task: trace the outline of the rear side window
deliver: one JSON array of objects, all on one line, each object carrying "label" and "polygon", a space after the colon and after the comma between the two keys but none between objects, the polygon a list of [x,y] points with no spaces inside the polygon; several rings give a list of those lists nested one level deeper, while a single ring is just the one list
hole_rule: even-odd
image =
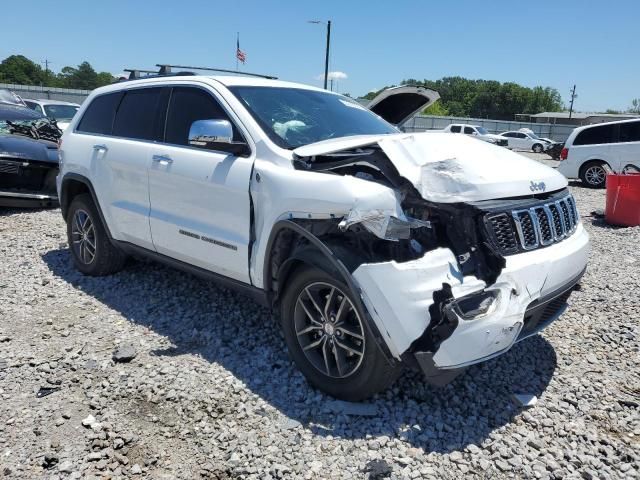
[{"label": "rear side window", "polygon": [[[175,87],[172,92],[167,117],[165,133],[165,142],[177,145],[188,145],[188,134],[192,123],[198,120],[212,119],[219,120],[230,120],[225,112],[216,100],[208,93],[198,88],[182,87]],[[239,135],[234,126],[234,140],[239,140]]]},{"label": "rear side window", "polygon": [[474,129],[470,127],[464,127],[464,133],[467,134],[472,134],[474,133]]},{"label": "rear side window", "polygon": [[454,133],[460,133],[461,131],[461,127],[456,125],[455,126],[451,126],[450,131]]},{"label": "rear side window", "polygon": [[116,136],[136,139],[151,140],[157,138],[158,126],[160,116],[158,113],[162,89],[160,88],[146,88],[142,89],[136,89],[127,91],[124,96],[117,111],[113,128],[113,135]]},{"label": "rear side window", "polygon": [[88,107],[78,125],[77,130],[81,132],[101,134],[109,135],[111,132],[116,110],[123,95],[122,91],[109,94],[102,95],[95,98]]},{"label": "rear side window", "polygon": [[616,124],[612,125],[606,125],[591,127],[584,130],[578,134],[573,144],[576,145],[581,145],[604,144],[615,142],[615,132]]},{"label": "rear side window", "polygon": [[633,122],[620,124],[620,142],[636,142],[640,141],[640,121],[636,121],[638,122]]}]

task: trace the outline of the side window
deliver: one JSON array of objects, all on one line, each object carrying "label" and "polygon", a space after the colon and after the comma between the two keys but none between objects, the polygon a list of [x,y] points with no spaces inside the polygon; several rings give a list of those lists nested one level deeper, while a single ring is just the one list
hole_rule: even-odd
[{"label": "side window", "polygon": [[620,125],[620,142],[640,142],[640,121],[634,121],[636,122],[622,123]]},{"label": "side window", "polygon": [[450,129],[451,132],[454,133],[460,133],[461,131],[461,126],[457,125],[452,125]]},{"label": "side window", "polygon": [[473,128],[469,127],[464,127],[464,133],[467,134],[471,134],[475,133],[475,130]]},{"label": "side window", "polygon": [[513,136],[512,132],[504,132],[506,133],[502,133],[501,136],[505,137],[512,138]]},{"label": "side window", "polygon": [[516,138],[522,138],[520,139],[528,138],[526,137],[528,136],[523,133],[517,132],[514,134]]},{"label": "side window", "polygon": [[122,97],[122,92],[108,94],[99,96],[94,99],[88,107],[78,125],[77,130],[81,132],[110,135],[116,111]]},{"label": "side window", "polygon": [[576,145],[582,145],[603,144],[615,142],[615,131],[616,125],[602,125],[588,128],[579,133],[573,144]]},{"label": "side window", "polygon": [[[192,123],[198,120],[212,119],[219,120],[230,120],[226,113],[213,96],[200,88],[190,87],[175,87],[172,92],[168,110],[165,132],[165,142],[178,145],[188,145],[188,134]],[[241,137],[234,125],[234,140],[240,140]]]},{"label": "side window", "polygon": [[162,89],[160,88],[143,88],[126,91],[117,111],[113,127],[113,135],[128,138],[147,140],[152,140],[156,138],[156,130],[159,119],[158,110]]}]

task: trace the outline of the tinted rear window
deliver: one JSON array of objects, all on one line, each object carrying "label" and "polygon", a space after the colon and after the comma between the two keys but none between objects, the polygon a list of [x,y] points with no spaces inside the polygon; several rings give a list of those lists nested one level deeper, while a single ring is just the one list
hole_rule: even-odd
[{"label": "tinted rear window", "polygon": [[158,115],[158,109],[162,88],[145,88],[126,91],[118,109],[113,128],[113,135],[123,137],[136,139],[151,140],[155,138],[155,128]]},{"label": "tinted rear window", "polygon": [[450,131],[454,133],[460,133],[461,131],[461,127],[459,126],[451,126]]},{"label": "tinted rear window", "polygon": [[640,141],[640,121],[620,124],[620,142],[636,142]]},{"label": "tinted rear window", "polygon": [[603,144],[615,142],[615,131],[616,125],[602,125],[588,128],[579,133],[574,142],[574,145],[582,145]]},{"label": "tinted rear window", "polygon": [[111,134],[114,117],[118,106],[122,97],[122,92],[108,94],[99,96],[94,99],[88,107],[78,125],[77,130],[81,132],[103,134]]},{"label": "tinted rear window", "polygon": [[475,132],[473,128],[469,127],[464,127],[464,133],[467,134],[473,134]]}]

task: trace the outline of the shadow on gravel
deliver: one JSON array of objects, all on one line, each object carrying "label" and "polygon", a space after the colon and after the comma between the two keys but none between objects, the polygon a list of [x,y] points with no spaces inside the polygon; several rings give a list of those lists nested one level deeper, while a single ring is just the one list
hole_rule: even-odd
[{"label": "shadow on gravel", "polygon": [[[511,399],[513,393],[543,394],[557,366],[554,348],[539,335],[519,343],[509,352],[498,358],[473,367],[442,390],[428,386],[417,372],[406,372],[394,386],[371,401],[375,408],[364,416],[346,416],[341,403],[309,387],[302,376],[288,358],[283,341],[269,311],[236,294],[186,274],[153,263],[133,262],[123,271],[111,277],[94,278],[82,276],[71,265],[68,250],[54,250],[43,255],[43,259],[53,273],[78,289],[92,296],[130,321],[147,327],[171,341],[173,347],[148,353],[160,356],[198,355],[209,362],[219,364],[245,384],[249,390],[276,408],[285,416],[274,419],[277,428],[294,430],[299,421],[320,436],[360,439],[380,436],[399,437],[426,451],[447,452],[461,449],[471,443],[480,444],[495,430],[509,423],[519,411]],[[229,414],[233,415],[235,400],[229,396]]]}]

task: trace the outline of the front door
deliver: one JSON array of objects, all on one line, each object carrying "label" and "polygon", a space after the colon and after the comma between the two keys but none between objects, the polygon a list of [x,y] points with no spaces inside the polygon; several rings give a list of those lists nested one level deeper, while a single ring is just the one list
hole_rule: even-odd
[{"label": "front door", "polygon": [[[172,88],[167,114],[164,141],[151,147],[150,155],[149,184],[151,209],[150,214],[150,224],[154,246],[159,253],[231,278],[249,283],[248,254],[250,235],[250,208],[249,185],[254,155],[247,158],[220,151],[206,150],[188,145],[188,135],[191,124],[197,120],[222,119],[233,122],[210,91],[194,86],[181,86]],[[234,127],[236,137],[240,135]]]}]

